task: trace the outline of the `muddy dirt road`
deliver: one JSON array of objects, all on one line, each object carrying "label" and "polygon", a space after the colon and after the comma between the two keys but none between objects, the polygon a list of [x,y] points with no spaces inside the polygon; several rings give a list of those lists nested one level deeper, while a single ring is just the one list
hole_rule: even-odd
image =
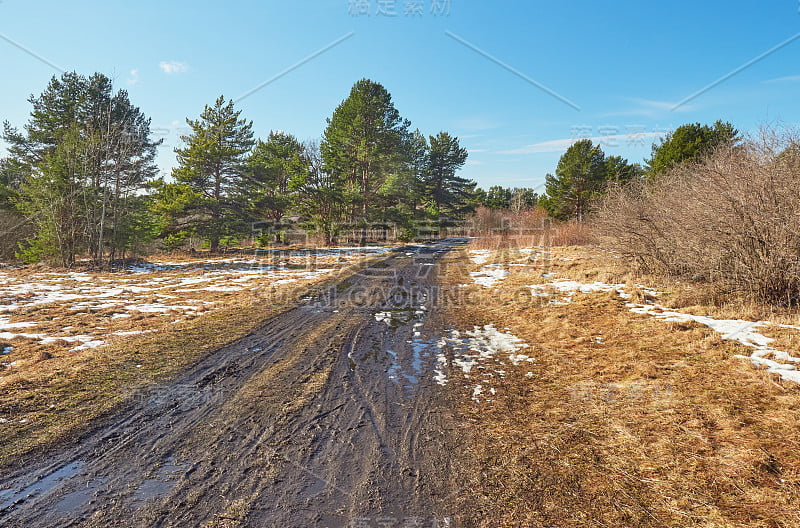
[{"label": "muddy dirt road", "polygon": [[107,419],[74,444],[63,446],[0,477],[0,526],[49,527],[297,526],[304,527],[379,526],[455,526],[446,507],[458,480],[452,469],[458,448],[445,399],[434,379],[433,341],[440,328],[432,304],[439,257],[464,242],[455,239],[432,245],[407,247],[282,315],[243,339],[215,352],[170,384],[140,393],[121,413]]}]

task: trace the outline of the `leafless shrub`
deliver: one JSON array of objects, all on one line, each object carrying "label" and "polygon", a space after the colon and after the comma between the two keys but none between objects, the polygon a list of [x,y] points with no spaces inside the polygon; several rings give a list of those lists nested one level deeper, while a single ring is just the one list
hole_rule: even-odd
[{"label": "leafless shrub", "polygon": [[581,246],[593,244],[595,240],[593,232],[590,225],[582,222],[570,221],[571,222],[560,223],[553,226],[550,230],[550,244],[553,246]]},{"label": "leafless shrub", "polygon": [[516,212],[512,210],[495,210],[480,206],[472,216],[467,219],[466,233],[475,238],[472,243],[472,247],[486,249],[498,249],[510,247],[557,246],[585,245],[593,242],[591,230],[587,224],[573,222],[557,223],[544,210],[539,208],[524,210]]},{"label": "leafless shrub", "polygon": [[15,260],[15,254],[19,249],[19,243],[26,238],[33,234],[33,229],[30,223],[24,218],[18,214],[0,207],[0,261],[6,262]]},{"label": "leafless shrub", "polygon": [[800,159],[800,142],[795,132],[763,128],[759,134],[736,146],[722,148],[698,163],[683,165],[654,180],[611,189],[602,204],[596,220],[604,245],[635,260],[643,271],[712,282],[728,290],[741,292],[760,300],[783,305],[800,304]]}]

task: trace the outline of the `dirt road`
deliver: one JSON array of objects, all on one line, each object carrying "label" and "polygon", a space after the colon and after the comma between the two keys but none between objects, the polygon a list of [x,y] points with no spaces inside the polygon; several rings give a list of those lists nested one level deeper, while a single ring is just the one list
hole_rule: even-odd
[{"label": "dirt road", "polygon": [[456,475],[451,470],[457,449],[446,401],[434,379],[430,340],[440,329],[432,302],[439,257],[464,241],[452,240],[432,245],[408,247],[280,316],[243,339],[215,352],[170,384],[137,394],[126,409],[107,419],[72,445],[65,445],[39,459],[30,461],[0,479],[0,526],[49,527],[297,526],[302,527],[379,526],[454,526],[446,503],[455,490]]}]

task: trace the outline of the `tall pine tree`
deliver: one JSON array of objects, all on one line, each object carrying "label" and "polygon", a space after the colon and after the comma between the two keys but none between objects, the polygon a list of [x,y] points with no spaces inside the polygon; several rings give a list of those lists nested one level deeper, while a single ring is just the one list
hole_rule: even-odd
[{"label": "tall pine tree", "polygon": [[325,165],[334,177],[346,182],[346,195],[354,217],[360,216],[365,220],[370,220],[374,198],[386,179],[403,161],[403,141],[407,137],[409,122],[401,118],[388,91],[381,84],[364,78],[354,85],[348,97],[336,109],[328,122],[320,148]]},{"label": "tall pine tree", "polygon": [[186,121],[192,131],[190,135],[181,137],[186,146],[175,149],[179,166],[172,171],[177,185],[189,192],[189,196],[179,193],[181,207],[169,209],[174,221],[180,219],[181,223],[209,241],[211,251],[218,251],[221,237],[242,232],[246,221],[246,190],[252,186],[246,168],[247,159],[254,142],[251,122],[240,117],[241,111],[234,110],[233,101],[226,101],[221,95],[212,106],[206,106],[199,119]]},{"label": "tall pine tree", "polygon": [[280,222],[292,202],[291,181],[302,176],[308,171],[308,162],[304,155],[304,146],[295,136],[281,132],[271,132],[267,140],[257,142],[248,160],[247,166],[252,182],[251,197],[258,217],[268,219],[274,222]]},{"label": "tall pine tree", "polygon": [[590,203],[602,190],[605,184],[607,172],[604,154],[599,145],[595,146],[591,140],[583,139],[571,145],[560,159],[555,172],[555,177],[551,174],[546,175],[546,197],[543,201],[543,205],[553,217],[563,220],[573,219],[582,222],[589,211]]},{"label": "tall pine tree", "polygon": [[53,78],[40,96],[29,98],[34,110],[22,133],[5,124],[4,138],[10,145],[10,159],[3,163],[5,173],[13,175],[13,191],[20,210],[32,217],[39,231],[21,252],[29,261],[58,254],[61,265],[71,266],[79,252],[88,251],[95,265],[102,266],[130,247],[137,235],[129,229],[125,220],[143,205],[135,196],[156,173],[155,158],[157,142],[150,140],[150,121],[137,107],[133,106],[124,90],[114,92],[111,79],[99,73],[86,77],[71,72]]},{"label": "tall pine tree", "polygon": [[429,206],[435,216],[448,215],[460,212],[469,205],[469,197],[475,186],[475,182],[456,176],[457,172],[466,162],[468,155],[467,150],[460,146],[458,139],[446,132],[440,132],[435,136],[429,136],[428,166],[425,183],[426,187],[426,193],[429,199]]}]

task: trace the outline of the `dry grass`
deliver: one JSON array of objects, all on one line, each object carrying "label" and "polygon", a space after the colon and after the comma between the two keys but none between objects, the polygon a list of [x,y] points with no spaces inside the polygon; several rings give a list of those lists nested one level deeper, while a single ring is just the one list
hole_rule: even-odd
[{"label": "dry grass", "polygon": [[480,207],[467,221],[466,230],[473,238],[470,245],[474,249],[508,249],[538,246],[565,246],[586,245],[594,242],[595,236],[589,224],[573,222],[556,222],[542,209],[538,208],[515,213],[510,211],[496,210]]},{"label": "dry grass", "polygon": [[[750,350],[719,337],[716,333],[695,323],[667,323],[630,312],[616,293],[576,293],[570,305],[558,306],[520,295],[527,285],[550,281],[543,273],[557,273],[559,278],[638,285],[644,282],[592,248],[554,248],[547,265],[511,268],[511,275],[494,290],[469,285],[469,303],[450,305],[448,315],[458,328],[493,322],[498,328],[506,328],[532,345],[525,353],[535,357],[537,363],[503,367],[509,374],[496,383],[497,395],[480,403],[472,402],[466,379],[460,411],[465,419],[464,433],[472,438],[470,485],[461,498],[461,507],[474,526],[617,526],[787,527],[800,525],[800,387],[780,381],[733,356]],[[478,267],[454,256],[445,279],[451,287],[471,282],[465,273]],[[781,329],[777,336],[785,350],[796,353],[799,340],[797,330]],[[729,306],[708,306],[710,312],[733,309]],[[702,295],[689,301],[694,306],[705,301]],[[648,283],[662,291],[674,286]]]}]

